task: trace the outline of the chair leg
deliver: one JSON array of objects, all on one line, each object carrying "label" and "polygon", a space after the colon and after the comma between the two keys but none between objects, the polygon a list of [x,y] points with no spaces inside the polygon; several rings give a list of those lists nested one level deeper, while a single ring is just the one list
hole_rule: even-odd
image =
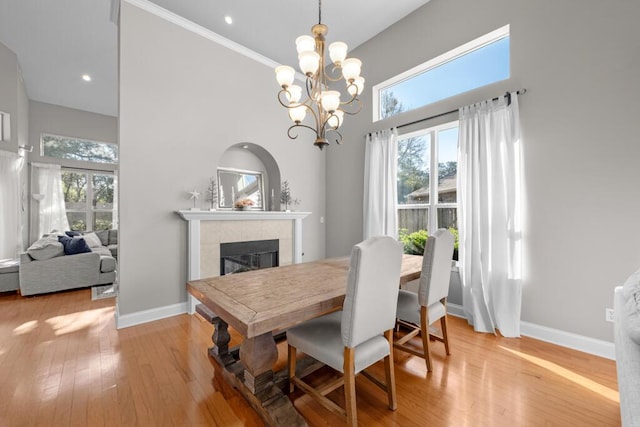
[{"label": "chair leg", "polygon": [[427,308],[421,305],[421,332],[423,347],[424,356],[426,364],[427,372],[432,372],[432,364],[429,345],[429,325]]},{"label": "chair leg", "polygon": [[389,330],[385,332],[385,336],[389,343],[390,351],[389,356],[385,357],[384,362],[385,366],[386,386],[387,393],[388,397],[389,409],[393,410],[397,410],[396,388],[395,383],[394,362],[393,357],[393,330]]},{"label": "chair leg", "polygon": [[295,387],[294,385],[293,378],[295,377],[296,369],[296,348],[288,345],[288,366],[289,388],[289,392],[292,393]]},{"label": "chair leg", "polygon": [[344,377],[345,406],[346,406],[347,422],[349,426],[357,426],[357,411],[356,402],[355,379],[354,348],[344,347],[344,363],[343,367]]},{"label": "chair leg", "polygon": [[447,328],[447,316],[445,315],[440,319],[441,325],[441,329],[443,341],[445,346],[445,350],[447,355],[450,355],[450,350],[448,341]]}]

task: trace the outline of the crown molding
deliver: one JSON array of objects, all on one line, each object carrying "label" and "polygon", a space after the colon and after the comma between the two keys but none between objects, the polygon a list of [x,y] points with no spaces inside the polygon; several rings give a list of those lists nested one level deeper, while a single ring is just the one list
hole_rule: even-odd
[{"label": "crown molding", "polygon": [[256,61],[271,68],[275,68],[280,64],[275,61],[248,48],[222,36],[208,29],[157,5],[147,0],[122,0],[128,3],[194,33],[214,42],[231,50]]}]

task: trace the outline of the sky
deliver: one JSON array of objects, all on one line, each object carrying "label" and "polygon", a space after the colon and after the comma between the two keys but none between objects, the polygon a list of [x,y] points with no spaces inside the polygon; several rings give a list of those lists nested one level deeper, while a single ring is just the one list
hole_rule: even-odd
[{"label": "sky", "polygon": [[407,111],[498,81],[509,78],[510,73],[509,60],[509,38],[508,36],[447,62],[413,77],[388,87],[383,92],[392,92],[394,97],[400,100],[403,106],[403,111]]}]

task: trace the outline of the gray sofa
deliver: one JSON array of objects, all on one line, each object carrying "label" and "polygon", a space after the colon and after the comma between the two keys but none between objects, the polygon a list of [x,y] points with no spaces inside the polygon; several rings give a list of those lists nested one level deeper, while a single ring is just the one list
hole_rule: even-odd
[{"label": "gray sofa", "polygon": [[624,285],[615,289],[614,300],[615,323],[614,330],[615,349],[622,424],[623,427],[635,427],[640,426],[640,270],[628,278]]},{"label": "gray sofa", "polygon": [[[112,283],[116,281],[116,259],[108,246],[96,244],[90,247],[91,252],[82,253],[71,255],[65,255],[61,244],[57,242],[57,236],[53,235],[44,237],[36,242],[25,252],[21,254],[19,274],[20,284],[20,291],[22,295],[31,295]],[[113,253],[117,254],[117,247]]]}]

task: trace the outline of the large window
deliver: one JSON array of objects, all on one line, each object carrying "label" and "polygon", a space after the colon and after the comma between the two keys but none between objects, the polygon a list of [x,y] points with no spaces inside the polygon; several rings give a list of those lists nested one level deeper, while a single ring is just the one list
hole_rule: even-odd
[{"label": "large window", "polygon": [[496,82],[510,78],[510,47],[509,26],[507,25],[405,72],[373,87],[373,120],[375,121],[389,117],[404,111],[408,111]]},{"label": "large window", "polygon": [[116,144],[92,141],[75,138],[43,134],[41,137],[41,155],[48,157],[98,163],[107,163],[118,164],[118,147]]},{"label": "large window", "polygon": [[406,134],[400,136],[398,142],[397,199],[399,234],[407,249],[406,240],[420,240],[420,235],[430,234],[441,228],[447,228],[457,236],[457,169],[458,121]]},{"label": "large window", "polygon": [[104,230],[113,228],[114,210],[114,174],[107,172],[97,172],[68,169],[62,169],[62,183],[68,221],[71,229],[80,231],[97,230]]}]

